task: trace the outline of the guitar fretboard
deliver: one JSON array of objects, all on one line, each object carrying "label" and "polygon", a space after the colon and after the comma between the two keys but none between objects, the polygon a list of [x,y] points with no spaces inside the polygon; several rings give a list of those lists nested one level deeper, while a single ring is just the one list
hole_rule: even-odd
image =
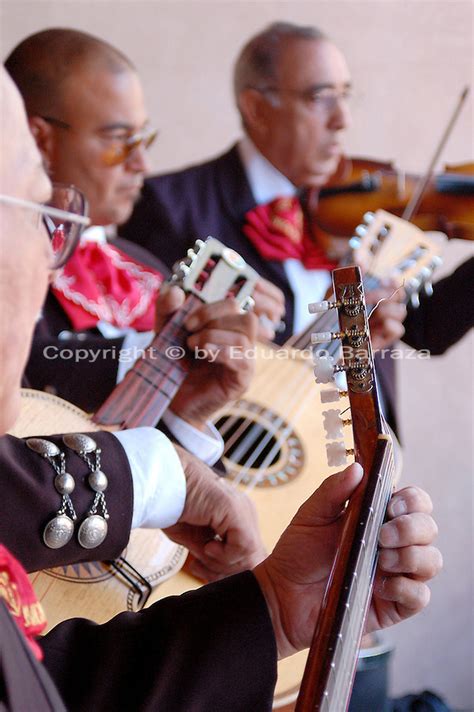
[{"label": "guitar fretboard", "polygon": [[190,295],[181,309],[171,319],[145,350],[144,354],[127,373],[125,377],[93,417],[94,422],[101,425],[116,425],[122,428],[130,428],[142,426],[156,426],[186,377],[190,368],[191,358],[186,352],[186,339],[189,333],[182,324],[194,306],[201,303],[198,297]]},{"label": "guitar fretboard", "polygon": [[373,582],[378,555],[377,551],[379,534],[392,489],[394,472],[393,450],[389,438],[383,435],[379,438],[387,441],[381,466],[368,486],[362,508],[357,534],[354,540],[351,555],[352,565],[347,572],[341,593],[336,618],[341,622],[334,630],[333,637],[328,647],[328,659],[326,667],[326,683],[321,702],[315,709],[321,712],[341,712],[348,708],[359,648],[367,612],[372,593]]}]

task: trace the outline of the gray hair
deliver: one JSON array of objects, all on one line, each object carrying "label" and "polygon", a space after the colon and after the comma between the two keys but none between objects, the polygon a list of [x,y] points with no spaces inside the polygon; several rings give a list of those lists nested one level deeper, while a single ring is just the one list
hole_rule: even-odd
[{"label": "gray hair", "polygon": [[327,39],[326,35],[316,27],[308,26],[302,26],[287,22],[275,22],[248,41],[241,51],[236,61],[234,69],[234,93],[237,105],[239,105],[239,95],[246,88],[263,88],[275,82],[278,60],[284,45],[289,40],[318,40]]}]

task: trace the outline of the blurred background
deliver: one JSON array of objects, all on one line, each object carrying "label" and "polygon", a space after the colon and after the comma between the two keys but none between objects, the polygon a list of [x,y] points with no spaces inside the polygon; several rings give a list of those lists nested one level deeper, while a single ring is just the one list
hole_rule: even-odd
[{"label": "blurred background", "polygon": [[[271,21],[283,20],[320,26],[346,54],[354,81],[353,125],[347,136],[348,154],[393,161],[399,169],[421,173],[427,166],[463,87],[473,81],[473,2],[453,0],[300,1],[163,0],[58,0],[1,0],[0,35],[2,58],[29,33],[53,26],[71,27],[94,33],[122,50],[136,65],[143,80],[152,124],[160,128],[160,137],[151,154],[154,172],[179,168],[223,152],[240,134],[238,117],[232,103],[231,76],[233,62],[243,42]],[[438,544],[444,554],[445,568],[432,584],[432,604],[421,615],[386,634],[397,645],[391,672],[391,692],[395,696],[428,688],[444,696],[453,708],[467,712],[474,708],[473,680],[473,339],[471,334],[442,357],[399,360],[399,390],[405,458],[404,481],[418,483],[431,493],[440,530]],[[463,163],[473,159],[473,99],[471,95],[442,155],[438,169],[446,163]],[[447,273],[473,253],[472,243],[454,240],[449,243],[438,277]]]}]

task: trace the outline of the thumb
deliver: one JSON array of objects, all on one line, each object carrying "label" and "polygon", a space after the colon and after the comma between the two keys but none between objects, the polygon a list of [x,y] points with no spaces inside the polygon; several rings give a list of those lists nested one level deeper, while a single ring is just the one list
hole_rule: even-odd
[{"label": "thumb", "polygon": [[163,285],[157,298],[155,306],[155,331],[158,332],[162,329],[164,325],[170,316],[181,307],[185,300],[185,294],[180,288],[174,285],[173,286]]},{"label": "thumb", "polygon": [[363,476],[363,470],[360,464],[354,462],[341,472],[329,476],[313,494],[302,506],[295,518],[295,522],[301,525],[320,526],[330,523],[339,517],[344,508],[346,502],[354,492],[361,481]]}]

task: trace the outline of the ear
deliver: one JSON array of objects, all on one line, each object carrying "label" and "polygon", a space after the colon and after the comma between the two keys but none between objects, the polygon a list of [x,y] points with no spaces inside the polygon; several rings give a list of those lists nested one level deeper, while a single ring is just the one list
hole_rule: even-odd
[{"label": "ear", "polygon": [[242,115],[244,124],[247,129],[248,133],[256,137],[262,137],[267,133],[269,120],[269,114],[273,107],[269,103],[262,93],[254,89],[244,89],[240,94],[238,102],[240,111]]},{"label": "ear", "polygon": [[54,131],[53,126],[46,121],[41,117],[36,115],[29,117],[29,126],[38,147],[49,171],[52,160],[54,148]]}]

